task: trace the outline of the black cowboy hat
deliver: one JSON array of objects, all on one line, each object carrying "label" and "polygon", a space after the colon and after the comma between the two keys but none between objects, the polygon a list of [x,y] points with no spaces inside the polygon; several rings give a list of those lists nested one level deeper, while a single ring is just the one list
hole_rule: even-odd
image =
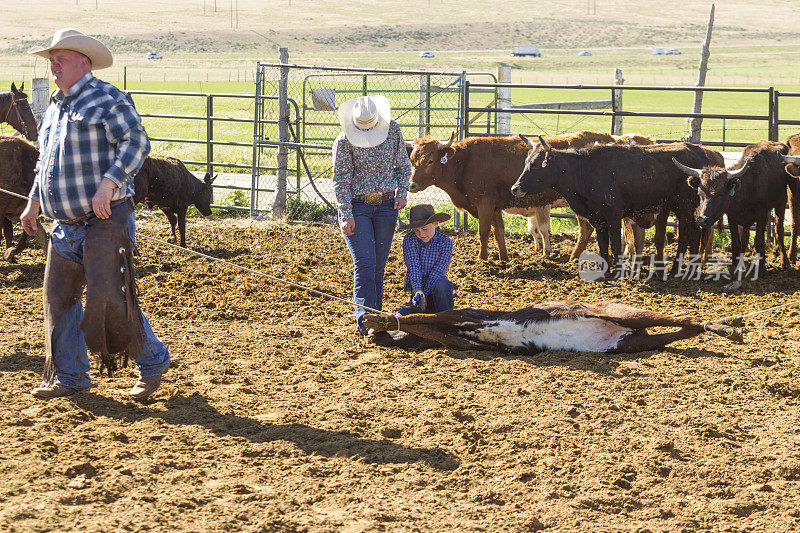
[{"label": "black cowboy hat", "polygon": [[404,224],[400,223],[399,228],[403,230],[413,230],[434,222],[443,222],[450,219],[451,215],[444,213],[435,213],[434,208],[429,204],[419,204],[410,208],[409,217],[409,224]]}]

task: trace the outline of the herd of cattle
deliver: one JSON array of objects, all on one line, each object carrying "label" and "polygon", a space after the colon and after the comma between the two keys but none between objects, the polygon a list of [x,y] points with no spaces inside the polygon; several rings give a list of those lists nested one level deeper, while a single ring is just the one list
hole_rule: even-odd
[{"label": "herd of cattle", "polygon": [[[790,136],[786,143],[763,141],[747,146],[737,164],[726,170],[722,154],[706,147],[687,143],[655,143],[647,137],[610,135],[585,131],[573,134],[539,138],[537,143],[519,134],[503,138],[477,137],[444,143],[429,137],[406,143],[412,165],[411,192],[418,192],[432,185],[446,191],[455,206],[478,218],[482,260],[488,257],[488,233],[493,230],[502,260],[507,260],[502,211],[529,216],[529,229],[537,242],[541,237],[545,253],[549,253],[549,209],[566,203],[579,220],[579,239],[571,257],[576,259],[585,248],[593,227],[597,232],[600,254],[612,269],[621,253],[621,225],[632,227],[629,249],[640,256],[643,229],[655,226],[656,257],[663,258],[668,215],[674,214],[678,227],[678,257],[688,253],[698,256],[703,242],[703,256],[708,255],[714,227],[726,215],[731,229],[732,269],[749,241],[749,227],[756,225],[755,248],[761,259],[760,267],[765,268],[765,235],[771,211],[776,211],[776,237],[784,269],[797,258],[796,240],[800,225],[800,134]],[[788,258],[782,233],[788,196],[792,218],[791,246]],[[673,274],[681,262],[673,262]]]},{"label": "herd of cattle", "polygon": [[[732,268],[749,241],[749,228],[756,224],[755,248],[765,268],[765,236],[771,211],[777,218],[776,237],[784,270],[797,259],[797,236],[800,231],[800,134],[790,136],[785,143],[764,141],[747,146],[738,162],[727,170],[721,153],[703,146],[683,142],[663,144],[641,135],[620,136],[584,131],[578,133],[541,137],[535,142],[520,134],[507,137],[474,137],[456,142],[425,137],[406,143],[412,166],[410,192],[415,193],[435,185],[448,194],[453,204],[479,220],[480,259],[488,259],[489,232],[494,232],[501,260],[508,260],[502,212],[526,216],[537,248],[550,255],[550,209],[568,206],[578,219],[579,237],[570,257],[575,260],[586,248],[592,232],[596,230],[601,256],[612,269],[622,252],[621,232],[624,228],[627,254],[643,255],[644,229],[655,226],[654,242],[657,257],[663,259],[668,216],[675,215],[678,228],[678,257],[687,253],[705,258],[710,252],[714,224],[721,228],[722,216],[726,214],[731,231]],[[186,246],[185,227],[187,208],[194,204],[203,216],[211,214],[213,178],[208,174],[198,181],[179,159],[149,156],[135,178],[135,202],[159,207],[169,219],[174,239],[178,228],[181,246]],[[20,137],[0,136],[0,187],[26,196],[32,185],[39,151],[34,144]],[[0,93],[0,109],[7,105],[6,121],[34,142],[37,131],[24,93],[12,85],[12,93]],[[13,247],[12,219],[20,217],[26,201],[0,192],[0,216],[8,261],[25,245],[25,233]],[[784,214],[788,197],[792,219],[791,244],[788,257],[783,240]]]}]

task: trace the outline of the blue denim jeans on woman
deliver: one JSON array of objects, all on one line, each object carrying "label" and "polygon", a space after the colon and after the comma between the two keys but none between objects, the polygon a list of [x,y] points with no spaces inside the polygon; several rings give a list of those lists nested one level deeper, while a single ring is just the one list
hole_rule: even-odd
[{"label": "blue denim jeans on woman", "polygon": [[[56,370],[56,383],[75,389],[84,389],[93,386],[88,374],[90,366],[86,343],[80,325],[83,315],[83,304],[78,300],[55,320],[52,341],[53,360]],[[158,375],[169,365],[170,355],[167,348],[155,335],[147,319],[142,314],[143,332],[143,359],[135,362],[142,377]],[[83,258],[86,227],[82,224],[75,225],[56,223],[52,229],[51,242],[54,251],[60,256],[71,261],[83,264]],[[135,234],[135,216],[132,210],[127,218],[127,233],[133,243]],[[126,202],[113,207],[113,210],[122,209],[131,209]]]},{"label": "blue denim jeans on woman", "polygon": [[[354,261],[354,283],[353,288],[354,302],[378,310],[382,310],[383,286],[385,269],[398,217],[398,211],[394,209],[394,199],[389,199],[377,205],[372,205],[353,199],[352,208],[355,227],[353,236],[343,236]],[[359,332],[366,333],[362,320],[367,311],[355,305],[355,315]]]}]

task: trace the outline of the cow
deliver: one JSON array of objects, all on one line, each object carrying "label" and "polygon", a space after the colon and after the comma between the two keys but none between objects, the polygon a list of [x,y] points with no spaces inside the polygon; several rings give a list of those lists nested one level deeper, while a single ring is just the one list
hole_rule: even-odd
[{"label": "cow", "polygon": [[[14,136],[0,136],[0,188],[22,195],[27,197],[32,187],[35,176],[35,170],[39,153],[37,148],[30,142],[20,137]],[[0,217],[5,245],[5,259],[12,263],[15,255],[23,249],[28,237],[24,230],[17,245],[13,247],[13,232],[12,219],[19,217],[27,204],[26,200],[4,193],[0,193]],[[47,251],[47,236],[45,230],[38,223],[36,235],[37,241]]]},{"label": "cow", "polygon": [[[742,342],[742,330],[733,325],[705,321],[690,315],[669,315],[637,308],[615,301],[584,303],[573,301],[553,301],[514,311],[493,311],[473,309],[464,309],[445,311],[435,314],[412,314],[400,317],[389,315],[365,315],[364,324],[375,332],[401,331],[416,337],[435,341],[447,348],[459,350],[485,350],[521,356],[530,356],[545,350],[612,353],[636,353],[661,348],[670,343],[710,332],[737,342]],[[398,335],[393,335],[381,344],[413,347],[408,338]],[[650,334],[645,330],[652,327],[676,327],[681,329],[673,332]]]},{"label": "cow", "polygon": [[[524,198],[515,198],[510,192],[510,187],[520,174],[529,147],[522,137],[516,135],[507,137],[474,137],[453,143],[453,135],[446,144],[430,137],[421,138],[407,144],[412,167],[412,173],[409,190],[413,193],[421,191],[432,185],[444,190],[458,209],[466,211],[479,220],[480,258],[485,261],[488,257],[488,232],[493,231],[498,244],[500,260],[508,260],[502,211],[527,216],[529,230],[536,239],[536,228],[542,236],[544,252],[548,255],[551,251],[549,234],[550,208],[553,204],[560,205],[561,196],[553,191],[547,191],[537,195]],[[589,146],[599,143],[615,142],[610,134],[583,131],[574,134],[552,137],[559,146]],[[584,218],[578,218],[579,228],[578,243],[572,253],[572,258],[576,258],[585,247],[592,230],[590,224]]]},{"label": "cow", "polygon": [[788,189],[790,212],[792,219],[791,233],[789,255],[790,262],[795,263],[797,256],[797,237],[800,232],[800,134],[796,134],[789,137],[786,142],[788,149],[788,154],[782,157],[785,164],[785,170],[788,175]]},{"label": "cow", "polygon": [[[765,234],[770,211],[774,209],[777,217],[776,234],[781,255],[781,269],[787,269],[789,260],[786,251],[783,234],[788,179],[781,156],[788,152],[787,144],[771,141],[760,141],[745,148],[739,161],[730,169],[720,166],[691,167],[675,160],[675,165],[688,175],[687,182],[699,195],[700,203],[696,219],[700,228],[709,228],[725,214],[732,229],[738,226],[749,229],[752,224],[756,224],[755,248],[760,257],[759,268],[766,269]],[[735,270],[744,248],[739,232],[731,230],[732,271]]]},{"label": "cow", "polygon": [[203,216],[211,215],[212,185],[215,178],[206,173],[203,181],[196,178],[178,158],[148,156],[135,177],[134,186],[134,204],[143,203],[149,207],[158,206],[165,214],[170,222],[173,240],[176,238],[176,223],[180,232],[180,246],[186,247],[185,234],[186,215],[189,205],[193,204]]},{"label": "cow", "polygon": [[[687,250],[696,254],[699,247],[699,231],[694,221],[693,193],[686,187],[684,177],[664,161],[665,153],[682,160],[709,161],[700,147],[683,143],[662,147],[606,145],[582,150],[556,150],[540,138],[543,150],[531,150],[522,173],[511,191],[517,196],[536,193],[553,188],[563,195],[576,215],[585,216],[597,231],[600,254],[613,271],[620,253],[620,222],[623,217],[631,218],[642,225],[649,223],[654,212],[664,213],[667,208],[675,213],[679,226],[678,256],[682,256]],[[673,274],[678,267],[677,261],[673,266]]]}]

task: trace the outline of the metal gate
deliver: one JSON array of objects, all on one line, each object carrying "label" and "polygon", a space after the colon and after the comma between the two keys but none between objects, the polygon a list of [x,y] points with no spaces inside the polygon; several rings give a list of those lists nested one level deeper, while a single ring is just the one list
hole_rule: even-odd
[{"label": "metal gate", "polygon": [[[427,72],[423,71],[329,67],[288,64],[283,56],[281,63],[257,63],[254,114],[252,178],[251,187],[251,217],[267,211],[277,218],[283,215],[288,195],[317,200],[333,205],[336,199],[333,192],[331,150],[333,141],[341,131],[337,113],[338,105],[347,100],[363,95],[379,94],[388,97],[392,107],[392,118],[398,122],[407,140],[430,135],[440,138],[448,138],[452,131],[460,140],[466,72]],[[438,202],[433,191],[424,191],[408,202],[451,203],[445,194]],[[296,105],[298,121],[290,121],[290,108]],[[263,173],[263,168],[276,168],[274,173]]]}]

